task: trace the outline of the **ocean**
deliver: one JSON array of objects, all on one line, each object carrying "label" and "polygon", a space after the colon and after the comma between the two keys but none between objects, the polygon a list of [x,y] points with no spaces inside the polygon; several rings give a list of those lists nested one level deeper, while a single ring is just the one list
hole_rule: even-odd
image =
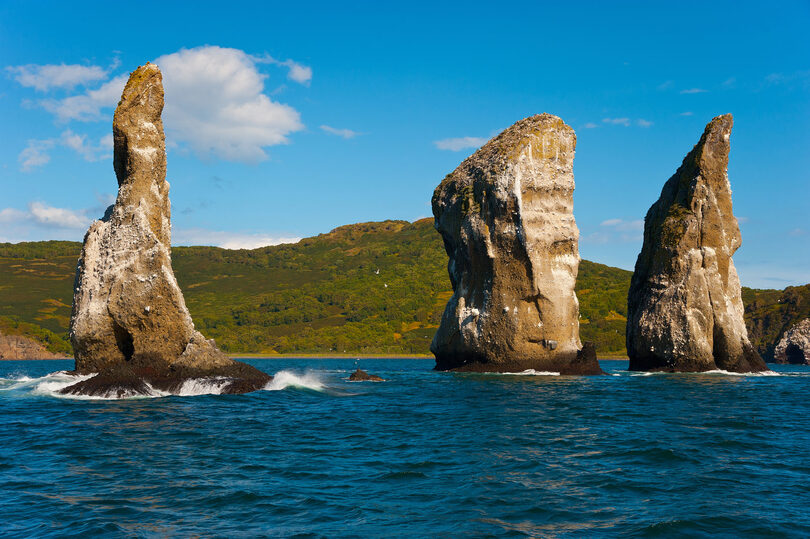
[{"label": "ocean", "polygon": [[[432,359],[252,359],[246,361],[276,376],[266,390],[244,395],[216,395],[217,385],[189,384],[184,391],[189,395],[117,400],[76,399],[57,396],[55,391],[73,380],[60,372],[72,368],[72,361],[0,361],[0,535],[7,537],[162,537],[166,536],[393,537],[761,537],[810,536],[810,367],[771,365],[775,372],[762,375],[629,373],[626,361],[601,361],[609,376],[565,377],[534,373],[511,375],[434,373]],[[350,383],[347,376],[358,367],[388,379],[381,383]]]}]

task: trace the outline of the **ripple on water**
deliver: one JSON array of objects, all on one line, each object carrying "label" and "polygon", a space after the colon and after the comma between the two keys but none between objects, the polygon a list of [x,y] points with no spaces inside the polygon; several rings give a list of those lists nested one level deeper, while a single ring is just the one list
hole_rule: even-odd
[{"label": "ripple on water", "polygon": [[[55,396],[61,385],[75,382],[68,362],[0,362],[0,473],[3,513],[0,536],[300,535],[305,536],[603,536],[808,536],[810,517],[799,502],[810,495],[810,465],[805,457],[810,441],[810,410],[806,404],[810,367],[775,366],[775,375],[741,376],[725,373],[639,375],[626,371],[626,362],[606,362],[603,367],[613,376],[578,378],[536,373],[468,375],[434,372],[428,360],[252,360],[253,364],[276,375],[267,390],[241,396],[217,396],[222,380],[192,380],[179,396],[121,400],[80,400]],[[391,380],[386,384],[348,384],[345,379],[357,366]]]}]

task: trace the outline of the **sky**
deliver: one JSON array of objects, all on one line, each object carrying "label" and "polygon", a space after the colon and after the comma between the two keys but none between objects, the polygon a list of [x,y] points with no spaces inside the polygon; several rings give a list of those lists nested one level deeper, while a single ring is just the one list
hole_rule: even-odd
[{"label": "sky", "polygon": [[195,2],[193,10],[182,3],[38,2],[3,0],[0,9],[0,243],[63,238],[80,242],[88,226],[114,199],[117,187],[112,165],[111,117],[128,73],[147,61],[158,63],[164,73],[166,130],[174,244],[253,248],[319,234],[344,224],[391,219],[413,220],[431,216],[430,198],[441,179],[487,140],[523,117],[545,111],[559,116],[577,131],[575,211],[583,258],[631,270],[641,246],[644,215],[714,115],[734,114],[729,174],[743,242],[734,259],[744,287],[777,288],[810,282],[810,13],[810,2],[579,2],[443,3]]}]

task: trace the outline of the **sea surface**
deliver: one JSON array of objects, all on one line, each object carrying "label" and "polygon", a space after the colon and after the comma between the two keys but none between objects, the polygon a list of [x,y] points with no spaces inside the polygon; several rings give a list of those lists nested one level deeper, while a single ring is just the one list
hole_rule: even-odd
[{"label": "sea surface", "polygon": [[[810,367],[774,366],[771,375],[743,376],[724,373],[643,375],[626,372],[627,361],[602,361],[610,376],[567,377],[530,373],[515,375],[438,373],[429,359],[255,359],[246,361],[276,377],[265,390],[241,396],[208,394],[217,385],[196,384],[185,389],[190,395],[118,400],[94,400],[59,397],[54,391],[74,381],[64,374],[50,374],[72,368],[72,361],[0,362],[0,535],[7,537],[273,536],[290,537],[798,537],[810,535]],[[357,366],[389,380],[382,383],[349,383],[347,377]]]}]

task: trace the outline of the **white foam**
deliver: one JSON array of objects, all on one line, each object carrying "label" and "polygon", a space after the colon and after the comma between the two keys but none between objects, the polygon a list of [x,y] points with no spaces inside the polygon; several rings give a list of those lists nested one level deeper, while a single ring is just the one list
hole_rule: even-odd
[{"label": "white foam", "polygon": [[292,371],[282,370],[275,374],[272,381],[267,384],[263,389],[269,391],[276,391],[285,389],[289,387],[296,387],[309,389],[322,392],[325,388],[324,384],[320,377],[320,373],[308,371],[303,374],[298,374]]},{"label": "white foam", "polygon": [[526,376],[560,376],[560,372],[544,371],[538,371],[534,369],[527,369],[521,372],[506,372],[501,374],[509,375]]},{"label": "white foam", "polygon": [[719,369],[707,371],[700,373],[694,373],[697,374],[720,374],[732,376],[745,376],[750,377],[773,376],[780,376],[780,374],[776,372],[771,370],[759,372],[747,372],[743,373],[733,372],[725,370]]},{"label": "white foam", "polygon": [[202,378],[185,380],[175,395],[182,396],[189,396],[206,395],[210,394],[219,395],[231,382],[230,378],[218,377],[211,378]]}]

